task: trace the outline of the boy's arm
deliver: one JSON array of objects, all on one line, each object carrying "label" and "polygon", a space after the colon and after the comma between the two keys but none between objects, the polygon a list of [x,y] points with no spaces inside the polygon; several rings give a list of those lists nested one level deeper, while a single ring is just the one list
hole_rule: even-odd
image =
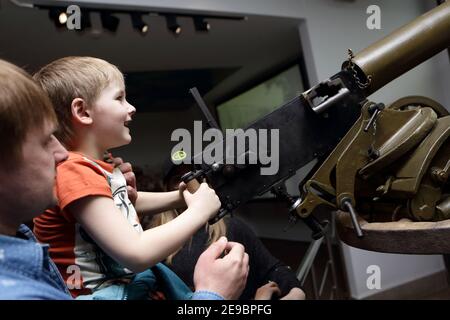
[{"label": "boy's arm", "polygon": [[182,195],[183,189],[167,192],[138,192],[138,196],[136,202],[136,210],[140,216],[143,215],[154,214],[173,209],[185,207],[186,204]]},{"label": "boy's arm", "polygon": [[154,214],[173,209],[184,207],[186,206],[184,199],[182,195],[183,188],[180,188],[180,191],[166,192],[136,192],[136,180],[130,162],[123,162],[122,158],[118,157],[114,158],[110,158],[115,167],[118,167],[126,179],[128,195],[130,200],[134,205],[139,216],[150,214]]},{"label": "boy's arm", "polygon": [[220,202],[215,192],[203,183],[197,192],[191,194],[186,190],[184,194],[188,208],[179,216],[166,224],[147,230],[142,233],[136,232],[119,210],[115,206],[112,199],[99,196],[89,196],[76,201],[67,207],[83,228],[106,253],[122,265],[136,272],[140,272],[161,261],[180,247],[191,237],[193,233],[206,223],[217,211],[220,207]]}]

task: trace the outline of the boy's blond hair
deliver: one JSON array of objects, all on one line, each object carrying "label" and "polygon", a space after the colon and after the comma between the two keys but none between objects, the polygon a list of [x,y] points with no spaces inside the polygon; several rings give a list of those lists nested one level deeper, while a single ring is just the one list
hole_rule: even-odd
[{"label": "boy's blond hair", "polygon": [[124,77],[120,70],[115,66],[104,60],[98,58],[70,56],[56,60],[45,66],[34,75],[34,78],[48,94],[54,106],[59,122],[58,130],[56,136],[66,147],[70,148],[74,137],[71,107],[72,101],[77,98],[83,98],[89,107],[95,102],[102,90],[115,81],[123,85],[124,81]]},{"label": "boy's blond hair", "polygon": [[1,139],[0,146],[0,160],[3,165],[12,166],[19,162],[23,159],[22,150],[22,146],[29,131],[34,128],[43,127],[45,123],[52,124],[56,123],[56,117],[51,102],[45,93],[33,80],[30,75],[18,67],[10,63],[0,59],[0,135]]}]

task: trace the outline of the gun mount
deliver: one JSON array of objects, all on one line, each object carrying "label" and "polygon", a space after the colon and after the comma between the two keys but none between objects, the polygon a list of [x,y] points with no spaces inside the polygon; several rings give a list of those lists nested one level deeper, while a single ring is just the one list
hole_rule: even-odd
[{"label": "gun mount", "polygon": [[[445,2],[355,55],[349,49],[349,59],[342,64],[342,70],[244,129],[279,129],[279,146],[267,145],[269,152],[279,152],[279,171],[272,175],[260,175],[260,164],[239,166],[227,163],[226,156],[212,164],[202,163],[203,154],[217,145],[209,145],[202,153],[191,157],[197,171],[184,177],[186,183],[197,177],[206,177],[221,199],[222,207],[219,218],[256,196],[271,191],[290,205],[291,217],[303,220],[313,231],[314,239],[322,236],[325,224],[316,220],[313,213],[320,206],[326,206],[331,210],[338,210],[338,225],[343,241],[355,246],[378,251],[412,253],[450,253],[450,245],[435,238],[450,233],[450,222],[442,221],[450,218],[450,139],[450,117],[446,109],[433,100],[422,97],[409,97],[398,100],[388,107],[366,100],[368,96],[417,65],[450,46],[450,2]],[[319,159],[319,164],[299,186],[299,197],[290,195],[279,186],[299,169],[314,159]],[[425,235],[426,241],[409,245],[391,241],[406,232],[413,237]],[[247,143],[243,152],[233,155],[234,159],[257,152]]]}]

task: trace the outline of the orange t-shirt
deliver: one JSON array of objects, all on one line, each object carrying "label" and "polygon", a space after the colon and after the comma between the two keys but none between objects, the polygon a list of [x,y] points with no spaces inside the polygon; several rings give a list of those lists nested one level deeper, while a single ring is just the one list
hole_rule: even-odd
[{"label": "orange t-shirt", "polygon": [[128,198],[126,190],[126,183],[122,174],[111,165],[102,161],[90,159],[81,154],[69,152],[69,158],[57,166],[55,190],[59,205],[54,208],[47,210],[41,215],[34,219],[34,233],[39,241],[50,245],[50,254],[74,297],[83,294],[90,294],[93,290],[116,281],[127,281],[134,273],[120,265],[102,251],[77,222],[72,212],[67,210],[68,206],[78,200],[90,196],[104,196],[113,199],[117,207],[125,207],[126,214],[129,222],[138,232],[142,232],[135,210]]}]

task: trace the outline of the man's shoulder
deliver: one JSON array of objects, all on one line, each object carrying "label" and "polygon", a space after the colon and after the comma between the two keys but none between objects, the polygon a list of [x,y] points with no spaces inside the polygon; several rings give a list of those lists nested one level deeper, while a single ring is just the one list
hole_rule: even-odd
[{"label": "man's shoulder", "polygon": [[67,300],[72,298],[64,292],[55,288],[48,284],[37,279],[9,272],[3,272],[0,276],[0,300]]}]

